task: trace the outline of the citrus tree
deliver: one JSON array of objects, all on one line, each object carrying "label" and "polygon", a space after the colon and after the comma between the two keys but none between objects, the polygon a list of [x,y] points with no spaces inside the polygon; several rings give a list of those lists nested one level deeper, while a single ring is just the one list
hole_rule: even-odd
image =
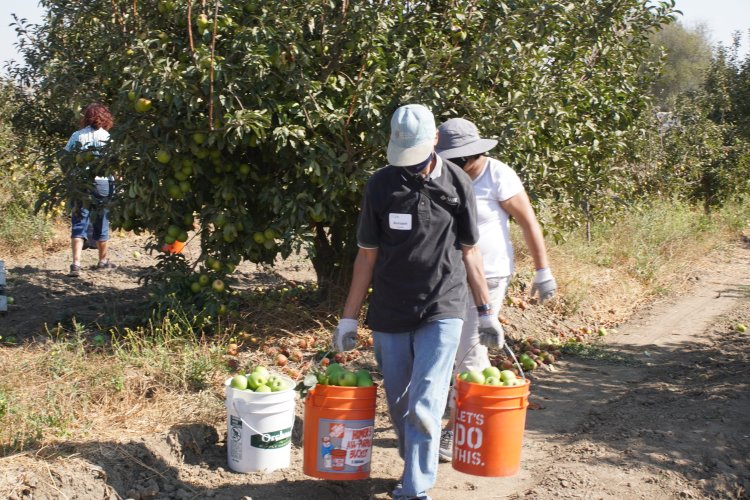
[{"label": "citrus tree", "polygon": [[[303,246],[308,247],[321,284],[342,281],[356,249],[355,228],[363,182],[383,164],[390,115],[397,106],[415,101],[429,106],[440,120],[459,115],[476,121],[483,133],[500,139],[496,155],[517,168],[537,201],[549,203],[560,227],[572,226],[602,207],[626,174],[615,169],[614,159],[627,146],[620,136],[632,127],[643,107],[653,68],[649,36],[670,20],[674,2],[644,2],[640,0],[347,2],[314,0],[270,1],[93,0],[86,2],[41,0],[49,15],[40,26],[17,25],[27,66],[14,68],[13,76],[35,88],[22,112],[28,127],[47,131],[51,153],[75,128],[74,118],[81,106],[95,99],[109,103],[117,119],[109,149],[85,172],[114,173],[121,192],[113,208],[114,227],[153,233],[156,243],[186,240],[195,229],[203,251],[197,266],[222,274],[244,259],[268,263]],[[63,198],[69,189],[61,182],[49,197]]]}]

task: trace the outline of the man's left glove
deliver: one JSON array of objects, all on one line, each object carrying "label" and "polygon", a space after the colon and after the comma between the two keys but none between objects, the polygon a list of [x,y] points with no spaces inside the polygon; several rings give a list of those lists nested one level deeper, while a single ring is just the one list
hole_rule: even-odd
[{"label": "man's left glove", "polygon": [[356,347],[358,325],[358,321],[356,319],[346,318],[341,318],[336,329],[335,330],[333,336],[334,349],[338,351],[350,351]]},{"label": "man's left glove", "polygon": [[532,286],[530,295],[533,297],[538,290],[539,294],[539,301],[542,305],[547,300],[554,296],[557,288],[556,281],[549,268],[544,268],[536,271]]},{"label": "man's left glove", "polygon": [[478,328],[480,343],[488,348],[492,348],[496,347],[501,348],[504,344],[504,331],[495,313],[492,313],[484,315],[480,315],[478,319]]}]

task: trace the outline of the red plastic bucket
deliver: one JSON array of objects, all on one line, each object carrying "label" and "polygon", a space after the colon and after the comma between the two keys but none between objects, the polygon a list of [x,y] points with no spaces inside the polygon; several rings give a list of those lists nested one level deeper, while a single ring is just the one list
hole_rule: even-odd
[{"label": "red plastic bucket", "polygon": [[524,379],[525,384],[516,386],[492,386],[466,382],[456,378],[456,416],[454,424],[454,438],[452,464],[454,469],[468,474],[480,476],[502,477],[513,476],[519,472],[520,466],[521,451],[530,384],[529,379]]},{"label": "red plastic bucket", "polygon": [[304,449],[303,468],[304,474],[313,477],[332,480],[356,480],[369,478],[374,427],[377,387],[344,387],[319,384],[310,389],[305,400],[304,411],[303,444]]}]

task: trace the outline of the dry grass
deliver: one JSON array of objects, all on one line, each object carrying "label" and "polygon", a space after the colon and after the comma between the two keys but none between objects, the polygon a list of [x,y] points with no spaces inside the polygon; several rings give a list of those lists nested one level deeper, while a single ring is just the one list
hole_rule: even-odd
[{"label": "dry grass", "polygon": [[[20,258],[29,255],[42,255],[60,251],[70,245],[70,230],[69,221],[62,218],[54,220],[39,216],[30,216],[25,220],[16,220],[0,223],[0,256]],[[29,238],[29,232],[35,235]],[[8,214],[5,212],[6,219]]]},{"label": "dry grass", "polygon": [[[659,298],[684,291],[697,270],[705,270],[717,264],[722,254],[738,237],[750,218],[750,207],[731,206],[707,216],[700,210],[676,203],[662,202],[636,213],[628,213],[608,224],[594,224],[592,241],[587,244],[582,231],[571,234],[565,242],[558,245],[548,245],[549,258],[559,286],[562,305],[556,309],[564,315],[578,314],[590,319],[593,323],[614,324],[626,320],[637,309]],[[514,245],[517,251],[517,274],[530,276],[533,266],[518,228],[513,226]]]},{"label": "dry grass", "polygon": [[[46,445],[61,440],[110,439],[161,431],[177,422],[194,421],[211,421],[221,414],[214,388],[221,386],[224,376],[214,348],[206,344],[184,343],[180,345],[163,343],[149,342],[137,349],[123,344],[107,351],[91,347],[81,340],[26,345],[0,349],[0,446],[4,454]],[[200,375],[205,388],[201,390],[191,390],[191,378],[196,360],[202,360],[205,370]]]}]

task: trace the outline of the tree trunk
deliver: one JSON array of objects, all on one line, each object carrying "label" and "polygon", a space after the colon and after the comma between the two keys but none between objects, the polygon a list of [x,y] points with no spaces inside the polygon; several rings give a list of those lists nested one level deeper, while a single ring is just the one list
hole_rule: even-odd
[{"label": "tree trunk", "polygon": [[339,228],[333,227],[326,230],[322,223],[316,223],[315,227],[314,254],[311,259],[316,275],[319,287],[325,295],[337,289],[344,290],[348,287],[351,277],[353,261],[356,254],[356,245],[346,245],[341,237],[341,232]]}]

